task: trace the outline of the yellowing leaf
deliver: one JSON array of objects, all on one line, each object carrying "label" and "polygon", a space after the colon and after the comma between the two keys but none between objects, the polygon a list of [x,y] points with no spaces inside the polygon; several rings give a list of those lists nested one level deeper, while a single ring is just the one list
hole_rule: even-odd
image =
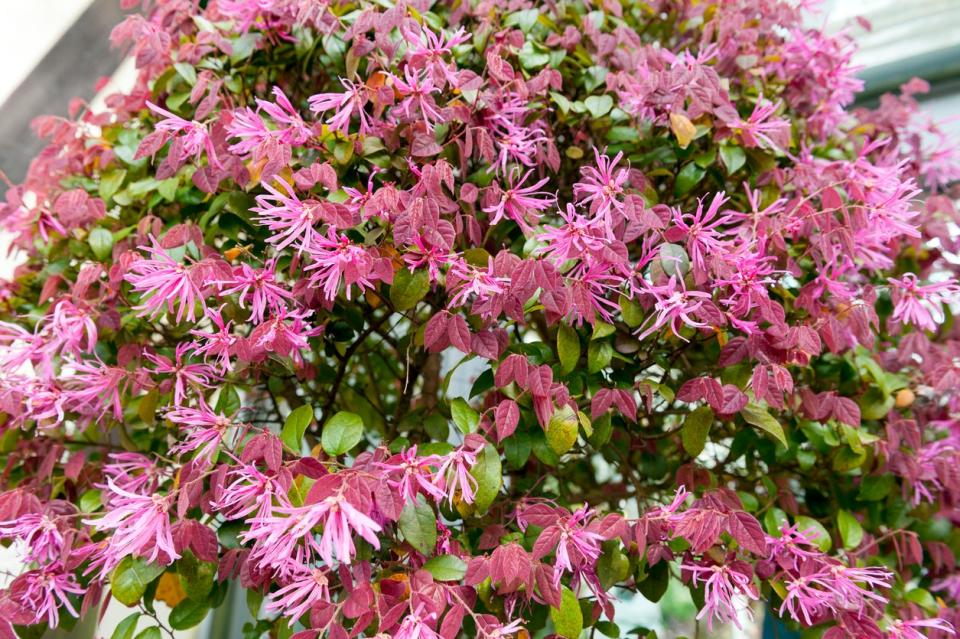
[{"label": "yellowing leaf", "polygon": [[577,440],[578,432],[578,422],[577,415],[570,406],[564,405],[553,414],[549,421],[546,433],[546,438],[550,447],[556,454],[561,455],[570,450]]},{"label": "yellowing leaf", "polygon": [[578,639],[583,628],[583,617],[577,596],[566,586],[562,586],[561,597],[561,605],[559,609],[551,607],[549,613],[550,617],[554,624],[556,634],[567,639]]},{"label": "yellowing leaf", "polygon": [[178,576],[173,573],[166,572],[161,577],[157,587],[155,598],[165,603],[172,608],[177,605],[187,597]]},{"label": "yellowing leaf", "polygon": [[682,149],[686,149],[693,139],[696,134],[696,126],[685,115],[677,113],[671,113],[669,117],[670,119],[670,127],[676,137],[679,144]]}]

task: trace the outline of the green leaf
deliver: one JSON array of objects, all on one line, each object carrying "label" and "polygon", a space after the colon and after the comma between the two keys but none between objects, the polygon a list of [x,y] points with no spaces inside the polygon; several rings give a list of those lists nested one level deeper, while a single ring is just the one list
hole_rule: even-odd
[{"label": "green leaf", "polygon": [[162,639],[161,628],[154,626],[145,629],[136,635],[135,639]]},{"label": "green leaf", "polygon": [[743,149],[738,146],[733,146],[721,145],[719,148],[720,157],[723,164],[727,171],[728,175],[735,173],[738,169],[742,167],[746,160],[746,156]]},{"label": "green leaf", "polygon": [[619,548],[619,542],[613,542],[617,545],[608,544],[613,547],[606,547],[603,553],[596,563],[596,570],[600,583],[604,590],[608,590],[618,583],[626,580],[629,573],[629,561]]},{"label": "green leaf", "polygon": [[436,414],[432,414],[422,421],[423,429],[432,440],[437,441],[446,441],[449,436],[449,422],[442,415]]},{"label": "green leaf", "polygon": [[175,200],[176,192],[180,182],[179,177],[174,177],[168,178],[159,182],[157,189],[157,191],[166,201],[171,202]]},{"label": "green leaf", "polygon": [[335,143],[333,149],[333,156],[337,163],[341,165],[347,164],[353,156],[354,148],[355,148],[353,142],[344,141]]},{"label": "green leaf", "polygon": [[610,112],[614,105],[614,101],[612,97],[608,95],[591,95],[584,100],[584,104],[587,110],[593,118],[598,119]]},{"label": "green leaf", "polygon": [[206,600],[199,601],[187,598],[189,599],[185,599],[172,609],[169,616],[169,623],[171,628],[175,630],[185,630],[193,627],[201,623],[206,616],[209,610],[209,606]]},{"label": "green leaf", "polygon": [[251,589],[246,591],[245,602],[251,617],[258,618],[264,598],[264,594],[256,590]]},{"label": "green leaf", "polygon": [[113,571],[110,578],[112,596],[125,605],[130,606],[135,604],[142,598],[149,584],[161,575],[166,569],[162,566],[150,563],[139,557],[128,556],[123,558]]},{"label": "green leaf", "polygon": [[539,9],[534,8],[514,12],[508,15],[504,21],[504,25],[508,27],[517,27],[524,32],[528,32],[536,23],[539,17],[540,13]]},{"label": "green leaf", "polygon": [[711,408],[707,406],[701,406],[687,415],[684,421],[681,433],[681,439],[684,450],[692,457],[696,457],[703,451],[709,432],[714,420],[714,414]]},{"label": "green leaf", "polygon": [[[493,388],[495,379],[492,368],[486,368],[476,379],[471,387],[469,395],[472,398],[476,397]],[[434,438],[437,439],[446,439],[445,438]]]},{"label": "green leaf", "polygon": [[588,372],[592,374],[604,369],[609,365],[612,360],[614,351],[612,345],[607,341],[592,341],[589,342],[587,356]]},{"label": "green leaf", "polygon": [[685,276],[690,270],[690,260],[686,251],[683,246],[671,243],[663,243],[659,249],[659,264],[665,274],[669,276],[679,275],[681,277]]},{"label": "green leaf", "polygon": [[101,261],[106,259],[111,256],[114,243],[113,234],[107,229],[100,227],[96,227],[89,233],[88,242],[95,256]]},{"label": "green leaf", "polygon": [[559,464],[560,460],[559,456],[550,447],[543,433],[534,433],[531,437],[532,450],[536,458],[543,463],[549,466],[555,467]]},{"label": "green leaf", "polygon": [[577,416],[573,409],[568,405],[564,405],[553,413],[549,421],[546,431],[546,439],[551,449],[560,456],[570,450],[577,440],[579,429],[579,424]]},{"label": "green leaf", "polygon": [[[584,70],[581,75],[586,92],[592,92],[604,83],[610,71],[605,67],[598,65],[594,65]],[[629,129],[636,132],[636,128],[632,127],[618,127],[620,128]]]},{"label": "green leaf", "polygon": [[580,358],[581,352],[581,346],[578,334],[575,329],[564,323],[561,323],[557,335],[557,350],[559,359],[561,363],[561,369],[563,374],[568,374],[574,370]]},{"label": "green leaf", "polygon": [[604,321],[597,319],[594,323],[590,340],[598,340],[613,334],[616,332],[616,327]]},{"label": "green leaf", "polygon": [[433,557],[424,564],[423,568],[430,572],[434,579],[440,581],[459,581],[465,576],[467,568],[466,562],[454,555],[441,555],[443,556]]},{"label": "green leaf", "polygon": [[594,627],[603,635],[612,639],[619,639],[621,632],[619,626],[611,621],[601,620],[594,623]]},{"label": "green leaf", "polygon": [[201,561],[190,551],[185,551],[183,555],[177,562],[177,570],[180,582],[187,597],[196,600],[205,600],[213,588],[215,578],[217,571],[217,564]]},{"label": "green leaf", "polygon": [[638,584],[638,588],[642,595],[650,601],[655,603],[659,601],[667,591],[670,580],[670,573],[667,561],[660,561],[649,569],[648,573]]},{"label": "green leaf", "polygon": [[135,612],[124,619],[117,625],[111,636],[111,639],[130,639],[133,637],[137,623],[141,615],[139,612]]},{"label": "green leaf", "polygon": [[437,538],[436,517],[434,512],[421,498],[415,503],[408,503],[402,511],[398,522],[399,528],[405,540],[424,555],[431,555],[436,545]]},{"label": "green leaf", "polygon": [[79,506],[82,513],[90,513],[96,511],[102,505],[101,498],[101,491],[98,489],[89,489],[81,495]]},{"label": "green leaf", "polygon": [[702,180],[706,173],[706,171],[695,163],[691,161],[681,169],[676,178],[674,190],[677,197],[681,197],[687,194]]},{"label": "green leaf", "polygon": [[778,508],[774,507],[769,510],[764,514],[763,523],[767,533],[772,536],[779,537],[781,534],[781,528],[784,523],[789,523],[785,512]]},{"label": "green leaf", "polygon": [[833,457],[832,466],[835,471],[846,472],[858,468],[866,461],[867,457],[866,451],[861,447],[859,451],[853,450],[850,446],[845,446],[837,451],[836,455]]},{"label": "green leaf", "polygon": [[838,513],[837,522],[844,548],[850,550],[857,548],[860,544],[863,538],[864,532],[862,527],[858,520],[848,511],[841,509]]},{"label": "green leaf", "polygon": [[457,397],[450,403],[451,415],[454,422],[464,434],[468,434],[476,432],[478,428],[480,419],[479,413],[469,406],[469,405],[463,398]]},{"label": "green leaf", "polygon": [[532,451],[532,444],[528,433],[517,433],[503,441],[503,448],[507,463],[510,468],[519,469],[525,465]]},{"label": "green leaf", "polygon": [[591,446],[596,449],[600,448],[610,441],[613,432],[612,421],[612,414],[608,412],[600,416],[595,420],[593,420],[591,425],[593,430],[593,434],[588,434],[587,439]]},{"label": "green leaf", "polygon": [[555,634],[568,639],[578,639],[583,629],[583,617],[578,598],[568,587],[562,585],[561,598],[561,605],[559,609],[551,607],[549,613],[550,618],[554,624]]},{"label": "green leaf", "polygon": [[302,442],[305,431],[314,418],[314,411],[312,405],[306,404],[292,411],[287,417],[281,431],[281,439],[286,446],[295,452],[299,454],[302,448]]},{"label": "green leaf", "polygon": [[348,452],[362,440],[364,432],[364,424],[362,419],[359,415],[345,411],[340,411],[324,424],[321,436],[321,446],[329,454],[336,456]]},{"label": "green leaf", "polygon": [[631,126],[615,126],[610,128],[607,135],[607,140],[612,143],[635,143],[640,141],[641,136],[638,128]]},{"label": "green leaf", "polygon": [[832,542],[830,534],[820,522],[808,516],[797,516],[796,521],[800,533],[807,533],[817,545],[822,552],[828,552],[832,546]]},{"label": "green leaf", "polygon": [[256,48],[258,40],[256,33],[246,33],[241,36],[229,40],[232,51],[230,55],[230,61],[235,65],[249,57]]},{"label": "green leaf", "polygon": [[519,52],[517,57],[522,67],[529,70],[536,69],[545,65],[550,62],[550,57],[549,53],[541,51],[534,47],[533,42],[527,41]]},{"label": "green leaf", "polygon": [[906,600],[917,604],[925,609],[929,612],[934,613],[939,609],[939,605],[936,599],[928,590],[921,588],[915,588],[907,593],[904,597]]},{"label": "green leaf", "polygon": [[197,78],[196,69],[190,64],[183,62],[178,62],[173,64],[174,67],[178,74],[192,86],[196,84]]},{"label": "green leaf", "polygon": [[871,475],[863,478],[860,485],[857,498],[862,501],[878,501],[883,499],[890,493],[894,486],[895,482],[894,477],[889,473],[884,475]]},{"label": "green leaf", "polygon": [[644,313],[642,308],[638,302],[623,295],[619,299],[622,318],[629,328],[634,328],[638,327],[642,324],[644,317]]},{"label": "green leaf", "polygon": [[749,402],[740,412],[741,414],[748,423],[765,431],[778,440],[784,447],[788,446],[785,434],[783,429],[779,422],[772,416],[767,411],[764,407],[753,402]]},{"label": "green leaf", "polygon": [[406,268],[401,268],[394,276],[389,295],[391,302],[396,310],[401,312],[411,309],[426,296],[430,289],[429,273],[423,269],[412,271]]},{"label": "green leaf", "polygon": [[386,149],[382,139],[371,135],[369,135],[364,137],[361,143],[362,149],[362,155],[366,157],[377,153]]},{"label": "green leaf", "polygon": [[232,415],[241,409],[241,401],[238,393],[235,387],[231,385],[225,385],[220,387],[220,391],[215,408],[216,411],[225,415]]},{"label": "green leaf", "polygon": [[893,397],[886,393],[876,386],[872,386],[856,400],[861,410],[862,419],[867,420],[879,420],[884,418],[894,406],[895,401]]},{"label": "green leaf", "polygon": [[572,108],[572,102],[563,95],[559,93],[555,92],[550,92],[550,95],[553,100],[558,106],[564,115],[568,113]]},{"label": "green leaf", "polygon": [[99,192],[100,196],[105,202],[111,199],[123,183],[127,173],[125,169],[107,171],[101,175],[99,186]]},{"label": "green leaf", "polygon": [[578,410],[576,411],[579,423],[585,434],[587,438],[591,437],[594,432],[592,421],[588,415],[582,411]]},{"label": "green leaf", "polygon": [[477,457],[477,462],[470,471],[477,483],[473,504],[474,514],[481,515],[487,511],[499,493],[502,481],[502,465],[499,453],[491,444],[487,444]]}]

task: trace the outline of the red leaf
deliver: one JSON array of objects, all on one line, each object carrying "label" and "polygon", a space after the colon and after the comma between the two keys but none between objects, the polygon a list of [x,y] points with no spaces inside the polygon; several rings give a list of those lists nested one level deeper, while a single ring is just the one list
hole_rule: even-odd
[{"label": "red leaf", "polygon": [[695,378],[687,381],[679,388],[676,394],[676,399],[689,403],[695,402],[702,398],[702,389],[701,387],[700,378]]},{"label": "red leaf", "polygon": [[627,521],[623,516],[617,513],[610,513],[601,520],[593,522],[589,527],[590,531],[602,535],[604,539],[611,540],[619,537],[624,543],[629,545],[629,529]]},{"label": "red leaf", "polygon": [[554,526],[551,526],[541,532],[533,547],[531,552],[533,559],[538,560],[550,554],[555,549],[560,538],[560,529]]},{"label": "red leaf", "polygon": [[706,400],[709,405],[717,412],[722,407],[724,394],[721,384],[716,379],[708,377],[699,377],[687,381],[680,388],[677,393],[677,399],[690,403],[700,400]]},{"label": "red leaf", "polygon": [[725,526],[725,516],[714,510],[688,510],[675,528],[675,535],[686,539],[691,545],[693,553],[702,553],[714,545]]},{"label": "red leaf", "polygon": [[703,397],[711,408],[718,413],[722,410],[724,401],[724,391],[719,381],[713,378],[703,378]]},{"label": "red leaf", "polygon": [[471,586],[481,583],[489,577],[489,560],[485,557],[472,557],[467,563],[467,567],[464,579],[464,585]]},{"label": "red leaf", "polygon": [[749,353],[748,344],[746,338],[740,337],[735,337],[722,347],[718,362],[719,366],[726,368],[738,363],[747,357]]},{"label": "red leaf", "polygon": [[138,160],[145,157],[155,155],[166,143],[169,138],[169,134],[165,131],[156,131],[146,136],[142,139],[134,156],[134,160]]},{"label": "red leaf", "polygon": [[84,451],[79,451],[71,455],[71,456],[64,468],[64,476],[72,481],[76,481],[84,467],[86,459],[86,455]]},{"label": "red leaf", "polygon": [[499,403],[494,412],[494,418],[498,443],[502,441],[514,433],[518,424],[520,415],[518,405],[514,400],[508,399],[504,399]]},{"label": "red leaf", "polygon": [[462,629],[462,623],[467,611],[463,606],[458,604],[451,607],[445,616],[440,626],[439,631],[440,636],[444,639],[455,639],[460,633]]},{"label": "red leaf", "polygon": [[611,389],[600,389],[595,394],[591,402],[591,419],[595,419],[609,410],[614,400],[613,394]]},{"label": "red leaf", "polygon": [[499,359],[501,353],[500,344],[495,332],[488,330],[483,330],[473,335],[472,344],[472,351],[480,356],[490,360],[495,360]]},{"label": "red leaf", "polygon": [[449,338],[452,345],[465,354],[471,354],[471,335],[469,327],[466,321],[462,316],[457,315],[451,317],[448,327]]},{"label": "red leaf", "polygon": [[520,387],[526,387],[528,379],[530,365],[524,356],[519,354],[510,354],[498,367],[494,379],[497,387],[504,387],[513,382],[517,383]]},{"label": "red leaf", "polygon": [[375,602],[375,595],[369,583],[361,582],[350,592],[348,597],[344,602],[343,611],[345,616],[350,619],[355,619],[371,609]]},{"label": "red leaf", "polygon": [[852,399],[844,397],[836,397],[832,412],[834,417],[842,423],[854,426],[859,426],[861,422],[861,414],[859,406]]},{"label": "red leaf", "polygon": [[730,535],[745,549],[759,556],[767,556],[767,544],[765,534],[758,521],[750,514],[741,511],[731,513],[727,519],[727,529]]},{"label": "red leaf", "polygon": [[211,194],[216,192],[219,186],[220,181],[219,172],[215,169],[211,167],[200,167],[194,173],[192,179],[193,184],[202,191]]},{"label": "red leaf", "polygon": [[813,328],[806,326],[802,326],[798,328],[798,338],[797,349],[811,356],[815,356],[820,354],[822,347],[820,336]]},{"label": "red leaf", "polygon": [[551,606],[559,609],[561,606],[561,593],[559,585],[554,582],[553,577],[553,567],[545,564],[539,564],[535,570],[535,574],[536,584],[541,596],[546,603]]},{"label": "red leaf", "polygon": [[769,378],[766,367],[763,365],[759,365],[754,369],[751,381],[751,388],[753,389],[754,395],[758,400],[766,400],[768,397],[768,392]]},{"label": "red leaf", "polygon": [[748,396],[737,387],[731,384],[727,384],[723,386],[723,401],[721,407],[713,409],[719,415],[733,415],[745,407],[749,400]]},{"label": "red leaf", "polygon": [[523,521],[544,528],[548,527],[556,522],[558,515],[558,511],[550,506],[543,504],[534,504],[523,509],[521,516]]},{"label": "red leaf", "polygon": [[424,346],[431,352],[440,352],[450,345],[450,336],[448,330],[449,323],[452,316],[447,311],[443,311],[430,318],[424,330]]}]

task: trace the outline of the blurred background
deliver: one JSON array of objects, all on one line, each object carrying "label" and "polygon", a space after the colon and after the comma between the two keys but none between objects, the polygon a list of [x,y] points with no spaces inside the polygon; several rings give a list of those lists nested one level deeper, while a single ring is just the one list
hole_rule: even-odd
[{"label": "blurred background", "polygon": [[[67,115],[70,101],[77,96],[96,108],[103,94],[117,90],[129,82],[133,69],[118,52],[109,48],[108,33],[123,17],[118,0],[0,0],[0,60],[0,170],[15,184],[23,179],[31,158],[42,148],[29,128],[30,121],[39,114]],[[930,81],[932,92],[922,97],[923,107],[933,118],[947,122],[944,128],[960,143],[960,0],[824,0],[822,16],[811,19],[810,26],[831,31],[849,29],[862,47],[854,60],[861,66],[866,89],[858,101],[872,106],[882,93],[895,89],[915,75]],[[691,620],[697,611],[685,590],[674,580],[671,588],[657,605],[637,596],[619,601],[617,621],[624,632],[639,625],[657,630],[660,637],[700,636]],[[232,598],[200,626],[182,635],[183,639],[223,639],[242,636],[242,626],[249,617],[242,596]],[[708,636],[718,639],[787,639],[793,635],[763,619],[762,610],[757,610],[754,622],[745,614],[741,628],[714,629]],[[90,619],[70,635],[79,639],[110,637],[116,624],[132,611],[114,602],[97,630]],[[15,549],[0,549],[0,583],[19,572]],[[6,244],[0,236],[0,277],[9,276],[14,262],[6,257]],[[455,382],[468,390],[476,372],[464,367],[456,372]],[[869,30],[856,18],[864,18],[872,26]],[[99,96],[94,87],[106,83]]]}]

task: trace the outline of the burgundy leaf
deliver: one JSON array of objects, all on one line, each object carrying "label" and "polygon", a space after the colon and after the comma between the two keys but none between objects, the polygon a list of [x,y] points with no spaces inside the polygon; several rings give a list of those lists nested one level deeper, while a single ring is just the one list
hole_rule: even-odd
[{"label": "burgundy leaf", "polygon": [[467,354],[471,353],[471,335],[469,327],[466,321],[462,316],[456,315],[450,317],[448,327],[450,344],[462,352]]},{"label": "burgundy leaf", "polygon": [[517,354],[511,354],[499,365],[495,374],[494,380],[497,387],[501,388],[515,382],[518,386],[525,387],[527,386],[528,377],[530,366],[527,360],[523,355]]},{"label": "burgundy leaf", "polygon": [[440,352],[447,348],[450,344],[449,326],[451,317],[450,313],[443,311],[430,318],[425,327],[424,332],[424,346],[431,352]]},{"label": "burgundy leaf", "polygon": [[767,544],[765,534],[758,521],[748,513],[741,511],[731,513],[727,518],[727,529],[729,534],[745,549],[763,558],[767,553]]},{"label": "burgundy leaf", "polygon": [[725,384],[723,387],[723,400],[721,408],[715,408],[715,412],[719,415],[724,416],[731,416],[735,414],[745,407],[750,398],[737,387],[731,384]]},{"label": "burgundy leaf", "polygon": [[840,422],[852,426],[859,426],[861,422],[861,414],[860,409],[856,402],[849,398],[837,396],[832,411],[833,417]]},{"label": "burgundy leaf", "polygon": [[496,426],[496,432],[498,444],[514,433],[519,422],[520,414],[518,405],[514,400],[508,399],[503,399],[497,406],[494,412],[494,419]]}]

